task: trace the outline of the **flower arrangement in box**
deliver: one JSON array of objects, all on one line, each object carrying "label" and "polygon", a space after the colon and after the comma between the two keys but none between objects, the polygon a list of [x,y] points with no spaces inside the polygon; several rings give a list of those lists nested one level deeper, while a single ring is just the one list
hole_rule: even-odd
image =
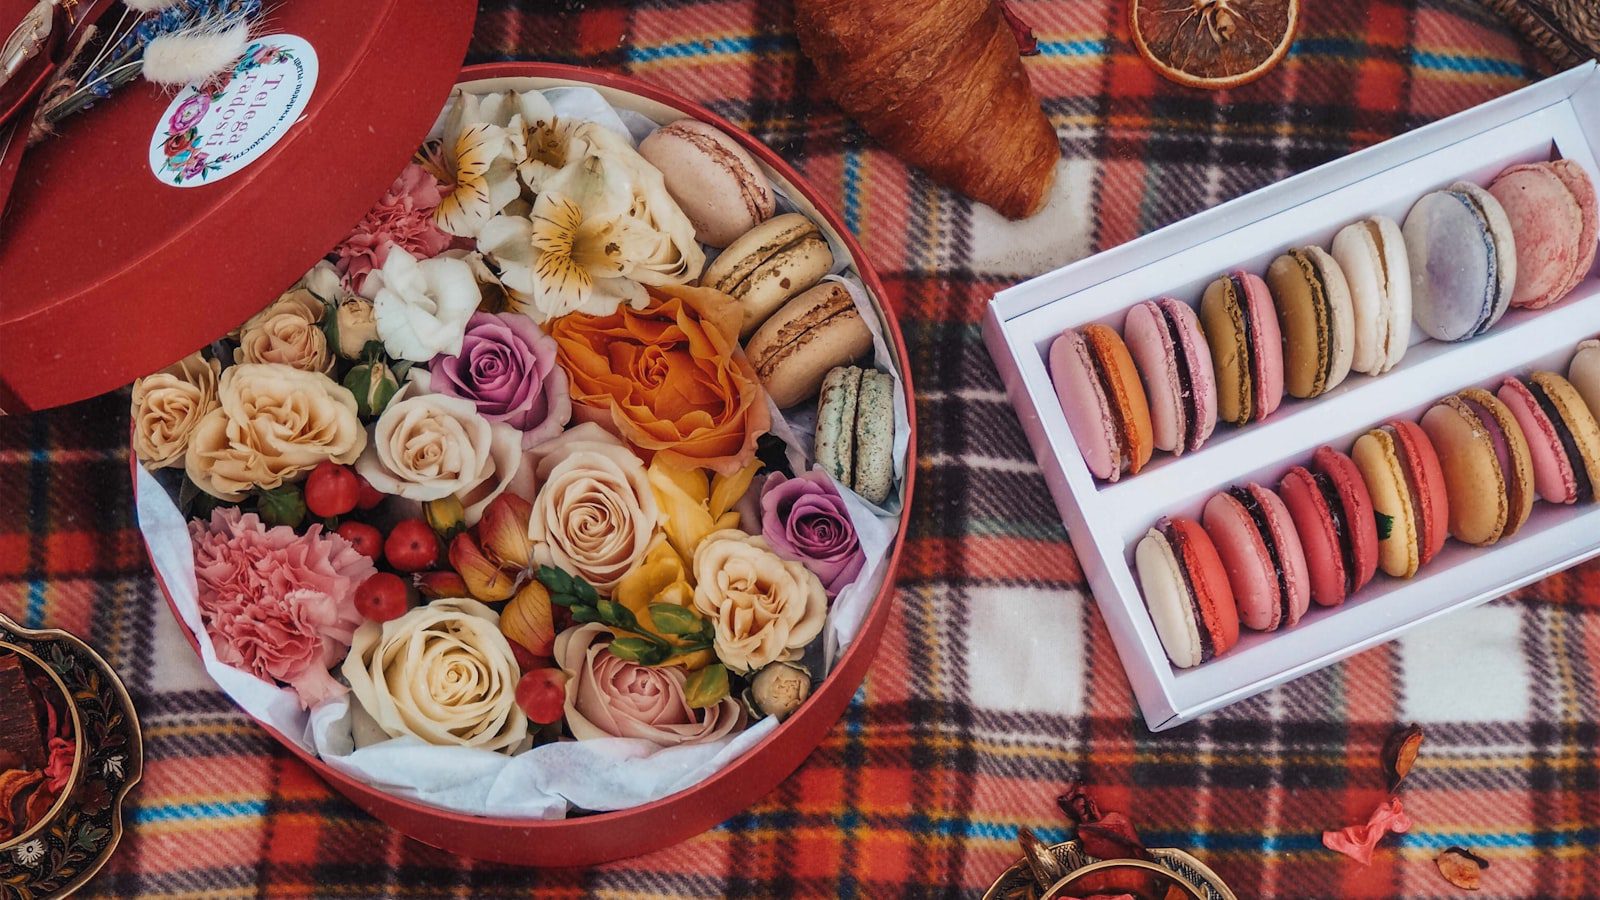
[{"label": "flower arrangement in box", "polygon": [[736,143],[702,123],[656,124],[583,88],[481,93],[458,90],[430,138],[354,229],[295,285],[224,338],[133,386],[134,451],[181,511],[194,561],[194,590],[173,598],[209,640],[212,672],[243,705],[347,775],[455,811],[545,818],[639,805],[698,782],[739,756],[803,703],[851,638],[884,579],[898,524],[908,420],[893,361],[865,290],[817,227],[782,196]]}]

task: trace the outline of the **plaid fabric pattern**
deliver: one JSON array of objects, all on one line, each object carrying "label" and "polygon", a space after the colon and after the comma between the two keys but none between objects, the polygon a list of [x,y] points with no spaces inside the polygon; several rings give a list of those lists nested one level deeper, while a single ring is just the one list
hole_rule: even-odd
[{"label": "plaid fabric pattern", "polygon": [[[1128,47],[1125,0],[1017,0],[1015,9],[1036,28],[1043,53],[1027,64],[1062,140],[1071,204],[1050,220],[1008,226],[909,172],[838,114],[792,40],[788,4],[737,0],[487,2],[481,10],[472,59],[541,58],[623,70],[700,101],[750,129],[805,172],[861,236],[903,320],[917,378],[922,453],[916,513],[894,613],[879,658],[846,715],[806,764],[759,804],[708,833],[662,853],[584,871],[541,872],[468,862],[401,838],[344,801],[249,722],[205,678],[156,595],[130,514],[125,393],[0,425],[0,608],[27,623],[71,628],[105,650],[123,674],[143,714],[149,761],[120,854],[86,892],[92,896],[514,896],[975,896],[1015,858],[1018,828],[1064,834],[1052,798],[1066,779],[1084,778],[1105,808],[1127,811],[1152,845],[1188,848],[1216,868],[1242,897],[1455,897],[1431,863],[1438,849],[1458,843],[1491,858],[1482,897],[1600,896],[1600,564],[1582,567],[1195,723],[1157,736],[1144,729],[1100,619],[980,338],[977,322],[988,297],[1010,282],[1132,237],[1241,193],[1516,88],[1546,73],[1535,56],[1474,0],[1306,2],[1301,36],[1284,65],[1254,85],[1218,96],[1180,89],[1155,77]],[[1321,831],[1362,820],[1383,795],[1377,751],[1397,721],[1426,726],[1424,757],[1402,791],[1415,828],[1386,842],[1369,869],[1320,848]]]}]

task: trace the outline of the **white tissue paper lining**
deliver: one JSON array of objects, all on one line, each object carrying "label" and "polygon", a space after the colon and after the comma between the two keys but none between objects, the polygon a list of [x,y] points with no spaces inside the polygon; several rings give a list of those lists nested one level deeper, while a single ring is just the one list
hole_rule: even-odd
[{"label": "white tissue paper lining", "polygon": [[[220,662],[201,621],[188,524],[163,487],[141,467],[136,467],[136,513],[153,561],[186,628],[197,637],[204,667],[214,680],[246,713],[270,726],[341,773],[395,795],[459,813],[517,818],[557,819],[574,809],[601,811],[627,809],[669,796],[700,782],[745,753],[778,726],[769,716],[742,732],[714,743],[661,749],[643,740],[618,738],[545,744],[514,756],[473,748],[432,746],[412,737],[391,738],[357,748],[353,730],[356,716],[348,694],[304,711],[295,693]],[[898,483],[887,509],[878,509],[847,488],[840,489],[868,563],[859,578],[840,592],[831,606],[824,635],[824,662],[829,671],[857,633],[885,577],[901,508],[910,427],[904,385],[880,319],[858,279],[844,271],[845,248],[835,244],[836,278],[847,287],[873,334],[875,366],[894,377],[895,467]],[[658,126],[637,112],[613,109],[598,92],[587,88],[555,88],[544,91],[558,115],[595,120],[638,141]],[[803,414],[797,430],[774,409],[774,433],[785,441],[794,470],[808,468],[811,421]],[[796,206],[779,190],[778,208],[793,211]]]}]

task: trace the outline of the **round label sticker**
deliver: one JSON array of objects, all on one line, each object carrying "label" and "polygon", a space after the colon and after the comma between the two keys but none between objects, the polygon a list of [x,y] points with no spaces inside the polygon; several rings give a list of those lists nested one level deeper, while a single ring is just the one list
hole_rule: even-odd
[{"label": "round label sticker", "polygon": [[156,178],[169,186],[189,188],[219,181],[249,165],[277,143],[298,119],[308,103],[317,78],[317,60],[313,46],[298,36],[280,33],[255,39],[231,69],[205,83],[182,88],[169,105],[150,140],[149,163]]}]

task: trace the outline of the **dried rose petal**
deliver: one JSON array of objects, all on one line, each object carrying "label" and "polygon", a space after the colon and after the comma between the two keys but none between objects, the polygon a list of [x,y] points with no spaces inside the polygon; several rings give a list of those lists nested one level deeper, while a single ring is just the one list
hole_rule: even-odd
[{"label": "dried rose petal", "polygon": [[1481,870],[1490,866],[1488,861],[1462,848],[1453,846],[1442,851],[1436,859],[1436,864],[1442,876],[1454,886],[1471,891],[1479,890],[1481,886]]},{"label": "dried rose petal", "polygon": [[1384,771],[1389,780],[1389,790],[1394,791],[1412,768],[1418,756],[1423,739],[1423,731],[1418,725],[1413,724],[1392,734],[1386,742],[1382,752],[1381,759]]},{"label": "dried rose petal", "polygon": [[1058,797],[1057,802],[1066,817],[1075,825],[1088,821],[1095,821],[1103,817],[1093,798],[1085,790],[1082,782],[1071,782],[1066,792]]},{"label": "dried rose petal", "polygon": [[1153,856],[1148,852],[1131,823],[1125,815],[1117,812],[1103,814],[1095,801],[1087,792],[1081,782],[1073,782],[1057,801],[1064,814],[1077,826],[1077,836],[1087,854],[1102,859],[1136,858],[1153,861]]},{"label": "dried rose petal", "polygon": [[1327,831],[1323,833],[1323,843],[1328,849],[1345,854],[1363,865],[1370,865],[1376,844],[1389,832],[1404,833],[1411,827],[1411,820],[1404,812],[1399,797],[1390,797],[1386,802],[1379,805],[1364,824],[1353,825],[1337,831]]}]

